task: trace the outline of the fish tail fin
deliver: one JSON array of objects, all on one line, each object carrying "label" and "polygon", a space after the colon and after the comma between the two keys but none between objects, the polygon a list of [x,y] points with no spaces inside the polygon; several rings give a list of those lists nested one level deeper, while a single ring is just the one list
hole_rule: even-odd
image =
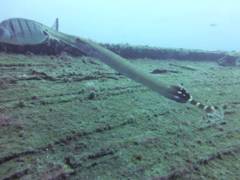
[{"label": "fish tail fin", "polygon": [[190,99],[188,101],[193,105],[203,110],[208,113],[211,112],[215,111],[215,110],[219,108],[216,108],[218,107],[212,106],[205,105],[197,101],[195,101],[191,96]]}]

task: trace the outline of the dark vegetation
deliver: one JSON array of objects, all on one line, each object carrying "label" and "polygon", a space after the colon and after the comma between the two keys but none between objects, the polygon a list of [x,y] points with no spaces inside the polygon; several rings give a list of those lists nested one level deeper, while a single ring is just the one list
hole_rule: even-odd
[{"label": "dark vegetation", "polygon": [[[195,50],[181,49],[160,48],[145,46],[131,46],[127,44],[99,44],[106,48],[125,58],[130,59],[154,59],[158,60],[169,59],[185,60],[198,61],[215,61],[219,63],[219,65],[226,66],[236,66],[239,55],[233,54],[228,53],[230,52],[218,51],[211,51]],[[18,46],[3,44],[0,43],[0,52],[18,53],[25,54],[51,55],[60,55],[65,52],[73,56],[85,56],[85,54],[77,49],[68,45],[63,42],[54,40],[50,40],[43,44],[32,46]]]},{"label": "dark vegetation", "polygon": [[227,55],[227,52],[219,51],[206,51],[198,50],[178,49],[162,48],[158,48],[146,46],[131,46],[127,44],[128,45],[110,44],[101,44],[105,47],[125,58],[132,59],[148,58],[151,59],[175,59],[182,60],[203,61],[215,61]]},{"label": "dark vegetation", "polygon": [[19,46],[11,45],[0,43],[0,52],[14,53],[21,54],[27,54],[46,55],[59,55],[63,52],[65,52],[72,55],[73,56],[81,56],[86,55],[77,49],[66,44],[65,43],[54,40],[50,40],[42,44],[37,45],[33,45]]}]

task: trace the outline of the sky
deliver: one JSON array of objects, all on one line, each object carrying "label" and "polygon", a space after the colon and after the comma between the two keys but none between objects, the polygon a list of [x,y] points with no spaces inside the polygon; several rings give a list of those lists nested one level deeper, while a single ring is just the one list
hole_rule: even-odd
[{"label": "sky", "polygon": [[35,20],[47,25],[51,26],[56,18],[59,17],[59,27],[62,32],[94,40],[98,42],[107,43],[127,43],[133,45],[144,45],[167,48],[181,48],[211,50],[240,50],[240,0],[145,0],[53,0],[1,0],[0,13],[0,21],[14,17],[21,17]]}]

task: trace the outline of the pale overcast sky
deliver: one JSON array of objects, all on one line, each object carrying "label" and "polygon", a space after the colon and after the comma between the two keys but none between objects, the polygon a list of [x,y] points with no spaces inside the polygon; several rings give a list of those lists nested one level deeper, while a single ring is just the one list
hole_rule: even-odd
[{"label": "pale overcast sky", "polygon": [[55,18],[59,17],[61,31],[67,33],[76,35],[101,42],[116,43],[127,43],[135,45],[147,45],[161,47],[170,47],[215,50],[240,50],[240,0],[144,0],[57,0],[1,0],[0,9],[0,21],[14,17],[20,17],[32,19],[48,25],[52,25]]}]

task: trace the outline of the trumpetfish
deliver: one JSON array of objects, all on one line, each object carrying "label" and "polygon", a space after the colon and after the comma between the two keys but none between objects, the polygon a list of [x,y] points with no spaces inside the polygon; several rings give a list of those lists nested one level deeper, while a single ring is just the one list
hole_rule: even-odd
[{"label": "trumpetfish", "polygon": [[183,87],[174,85],[169,86],[158,80],[154,78],[148,74],[133,66],[129,61],[109,50],[101,46],[97,43],[93,41],[78,37],[69,35],[58,31],[58,18],[56,24],[55,22],[57,28],[54,29],[35,21],[21,18],[13,18],[3,21],[0,25],[0,43],[11,45],[23,46],[28,45],[37,45],[42,44],[52,39],[56,40],[59,42],[63,42],[69,46],[74,47],[88,56],[99,59],[101,61],[120,73],[137,82],[142,84],[147,87],[165,97],[171,100],[175,101],[179,103],[189,103],[203,110],[208,113],[215,111],[217,107],[205,105],[193,99],[193,98]]}]

